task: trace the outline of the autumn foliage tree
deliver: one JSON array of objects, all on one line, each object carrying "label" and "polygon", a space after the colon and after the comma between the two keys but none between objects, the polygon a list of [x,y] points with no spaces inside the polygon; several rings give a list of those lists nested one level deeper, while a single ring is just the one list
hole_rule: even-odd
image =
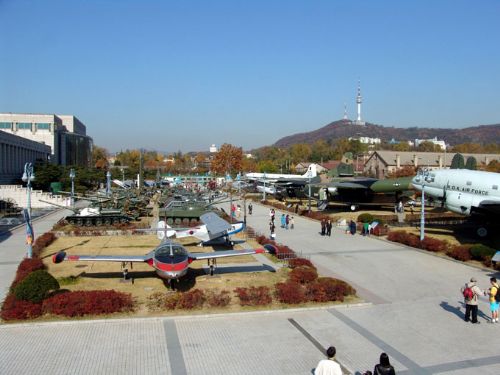
[{"label": "autumn foliage tree", "polygon": [[211,167],[212,171],[219,175],[223,175],[227,173],[233,173],[241,170],[242,166],[243,154],[242,148],[237,147],[227,143],[222,145],[212,161]]},{"label": "autumn foliage tree", "polygon": [[97,146],[94,145],[92,149],[92,166],[98,169],[107,169],[108,165],[108,158],[109,154],[107,150],[105,148]]}]

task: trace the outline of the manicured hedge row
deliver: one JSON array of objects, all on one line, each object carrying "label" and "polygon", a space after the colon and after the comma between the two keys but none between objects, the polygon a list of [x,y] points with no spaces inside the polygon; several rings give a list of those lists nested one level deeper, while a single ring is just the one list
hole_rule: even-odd
[{"label": "manicured hedge row", "polygon": [[413,247],[426,250],[432,252],[441,252],[457,260],[464,261],[476,260],[481,262],[486,266],[491,266],[491,260],[496,252],[496,250],[480,244],[472,245],[452,245],[446,241],[428,237],[421,241],[417,235],[401,230],[389,232],[387,239],[391,241],[401,243]]},{"label": "manicured hedge row", "polygon": [[33,246],[33,259],[23,259],[19,265],[13,282],[10,288],[10,292],[3,302],[0,312],[0,318],[7,321],[33,319],[46,314],[64,315],[70,317],[90,314],[94,315],[128,311],[132,310],[134,305],[131,295],[114,291],[78,291],[58,293],[59,283],[45,269],[43,262],[39,257],[42,250],[56,239],[55,233],[47,232],[37,238]]}]

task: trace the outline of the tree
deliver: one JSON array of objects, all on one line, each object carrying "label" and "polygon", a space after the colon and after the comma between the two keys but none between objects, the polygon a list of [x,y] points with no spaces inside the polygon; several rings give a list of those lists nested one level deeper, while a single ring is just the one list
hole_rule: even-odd
[{"label": "tree", "polygon": [[464,169],[464,166],[465,164],[463,155],[459,153],[458,153],[453,156],[453,157],[450,168],[453,169]]},{"label": "tree", "polygon": [[97,146],[94,145],[92,151],[92,166],[99,169],[107,169],[108,167],[108,158],[109,154],[107,150],[105,148]]},{"label": "tree", "polygon": [[322,140],[317,140],[312,146],[311,160],[309,161],[316,162],[320,162],[330,160],[333,154],[333,150],[329,144],[326,141]]},{"label": "tree", "polygon": [[265,172],[268,173],[273,173],[277,172],[278,168],[277,167],[273,162],[272,160],[262,160],[257,163],[257,170],[261,173]]},{"label": "tree", "polygon": [[424,152],[437,152],[441,151],[441,147],[437,145],[436,146],[433,142],[427,141],[423,141],[425,142],[420,143],[417,148],[417,151]]},{"label": "tree", "polygon": [[500,162],[499,162],[496,160],[492,160],[485,168],[486,171],[500,173]]},{"label": "tree", "polygon": [[478,169],[477,168],[477,161],[475,157],[471,156],[469,157],[468,157],[465,165],[465,169],[474,170]]},{"label": "tree", "polygon": [[290,151],[290,155],[293,163],[308,161],[310,160],[312,154],[312,150],[310,145],[303,143],[301,144],[295,144],[291,146]]},{"label": "tree", "polygon": [[227,143],[222,145],[212,161],[211,167],[212,171],[219,175],[223,175],[227,173],[232,174],[232,173],[241,171],[242,165],[243,153],[242,148],[237,147]]}]

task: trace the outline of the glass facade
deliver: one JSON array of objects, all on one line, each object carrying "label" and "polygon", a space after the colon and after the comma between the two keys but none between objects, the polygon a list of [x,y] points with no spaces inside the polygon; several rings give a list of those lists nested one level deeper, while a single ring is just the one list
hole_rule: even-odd
[{"label": "glass facade", "polygon": [[17,125],[19,130],[20,129],[27,129],[31,130],[32,128],[32,123],[20,122]]},{"label": "glass facade", "polygon": [[37,130],[50,130],[50,123],[36,123],[36,126]]},{"label": "glass facade", "polygon": [[0,122],[0,129],[12,129],[12,123],[10,122]]}]

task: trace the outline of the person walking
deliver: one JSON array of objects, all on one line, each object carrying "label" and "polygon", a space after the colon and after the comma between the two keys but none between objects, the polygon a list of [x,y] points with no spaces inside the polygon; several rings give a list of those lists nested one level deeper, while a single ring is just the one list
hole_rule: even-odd
[{"label": "person walking", "polygon": [[281,224],[281,228],[285,228],[286,222],[286,218],[284,213],[283,213],[280,220]]},{"label": "person walking", "polygon": [[368,222],[364,222],[363,225],[363,234],[364,236],[369,235],[370,229],[370,224]]},{"label": "person walking", "polygon": [[241,214],[241,205],[238,204],[237,207],[237,218],[240,218]]},{"label": "person walking", "polygon": [[375,365],[373,373],[373,375],[395,375],[395,371],[393,366],[390,363],[388,355],[385,353],[381,353],[380,358],[379,364]]},{"label": "person walking", "polygon": [[489,297],[491,316],[492,317],[490,322],[493,323],[498,323],[498,313],[500,297],[499,292],[499,286],[495,277],[491,277],[490,280],[491,287],[488,289],[487,294],[485,290],[485,295],[488,295]]},{"label": "person walking", "polygon": [[356,223],[352,220],[351,219],[349,226],[350,231],[351,235],[355,235],[356,233]]},{"label": "person walking", "polygon": [[291,217],[287,214],[285,218],[285,227],[288,231],[289,226],[290,218]]},{"label": "person walking", "polygon": [[469,283],[467,283],[461,288],[461,292],[464,298],[464,302],[466,306],[465,316],[464,319],[466,323],[470,321],[475,324],[481,323],[477,320],[478,308],[478,303],[477,296],[481,294],[481,290],[479,288],[476,284],[477,282],[476,278],[472,277]]},{"label": "person walking", "polygon": [[294,227],[294,218],[293,215],[290,219],[290,229],[292,229],[293,231]]},{"label": "person walking", "polygon": [[273,220],[270,220],[269,227],[270,225],[270,236],[271,240],[275,240],[275,225]]},{"label": "person walking", "polygon": [[330,238],[331,234],[332,228],[332,223],[331,219],[328,219],[326,225],[326,233]]},{"label": "person walking", "polygon": [[249,215],[252,215],[253,206],[251,202],[250,202],[248,206]]},{"label": "person walking", "polygon": [[320,360],[318,364],[314,370],[314,375],[342,375],[342,371],[340,365],[335,361],[336,349],[334,346],[330,346],[326,351],[327,359]]},{"label": "person walking", "polygon": [[321,219],[321,236],[324,236],[326,231],[326,221],[323,217],[323,219]]}]

